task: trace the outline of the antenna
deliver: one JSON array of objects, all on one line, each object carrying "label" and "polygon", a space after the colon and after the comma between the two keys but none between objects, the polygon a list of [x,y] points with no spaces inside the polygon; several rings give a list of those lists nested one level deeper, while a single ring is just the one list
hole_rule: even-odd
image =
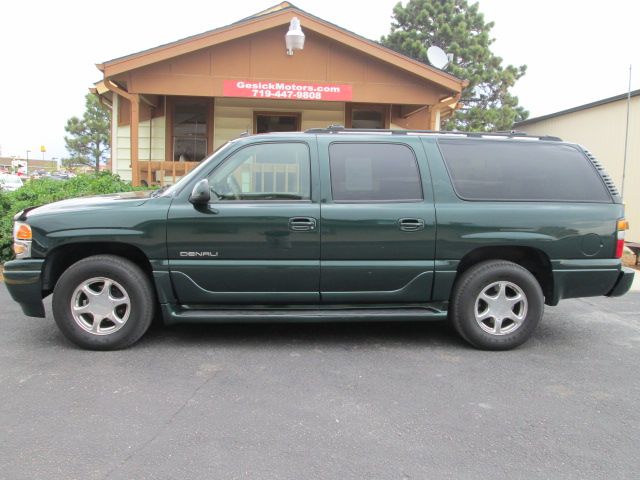
[{"label": "antenna", "polygon": [[449,57],[440,47],[432,46],[427,49],[427,57],[430,64],[436,68],[441,69],[445,68],[449,61]]}]

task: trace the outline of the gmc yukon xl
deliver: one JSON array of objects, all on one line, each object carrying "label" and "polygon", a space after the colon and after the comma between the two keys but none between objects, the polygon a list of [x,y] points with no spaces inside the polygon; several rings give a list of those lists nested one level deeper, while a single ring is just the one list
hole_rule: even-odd
[{"label": "gmc yukon xl", "polygon": [[53,292],[52,313],[61,331],[76,344],[89,349],[115,349],[130,346],[144,334],[157,311],[167,324],[186,322],[341,321],[449,319],[462,337],[477,348],[496,350],[514,348],[529,338],[542,316],[544,305],[555,305],[564,298],[623,295],[630,287],[634,273],[620,265],[626,225],[621,197],[597,160],[585,148],[550,137],[533,137],[516,134],[485,134],[402,131],[363,131],[333,127],[302,132],[255,135],[232,140],[170,188],[68,200],[24,210],[15,216],[15,260],[6,263],[4,274],[8,290],[27,316],[45,317],[43,298]]}]

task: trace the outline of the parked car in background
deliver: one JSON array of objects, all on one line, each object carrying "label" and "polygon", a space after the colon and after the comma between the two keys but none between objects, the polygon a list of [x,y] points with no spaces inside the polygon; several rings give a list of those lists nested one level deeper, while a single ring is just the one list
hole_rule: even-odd
[{"label": "parked car in background", "polygon": [[5,191],[14,191],[22,187],[23,183],[22,179],[18,175],[12,174],[0,174],[0,190]]},{"label": "parked car in background", "polygon": [[46,178],[58,181],[65,181],[69,179],[69,176],[65,174],[54,173],[44,178]]}]

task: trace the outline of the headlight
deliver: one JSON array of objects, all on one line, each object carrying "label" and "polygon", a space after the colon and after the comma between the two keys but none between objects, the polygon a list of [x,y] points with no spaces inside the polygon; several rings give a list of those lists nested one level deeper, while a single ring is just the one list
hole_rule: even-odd
[{"label": "headlight", "polygon": [[15,221],[13,233],[14,240],[13,249],[17,259],[31,258],[32,231],[30,226],[23,222],[19,222]]}]

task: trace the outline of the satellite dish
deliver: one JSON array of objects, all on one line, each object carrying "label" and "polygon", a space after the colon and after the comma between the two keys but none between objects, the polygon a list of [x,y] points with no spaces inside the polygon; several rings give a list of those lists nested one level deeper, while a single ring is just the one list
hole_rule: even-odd
[{"label": "satellite dish", "polygon": [[427,57],[430,64],[438,69],[442,69],[449,63],[449,59],[446,53],[439,47],[435,46],[430,46],[427,51]]}]

